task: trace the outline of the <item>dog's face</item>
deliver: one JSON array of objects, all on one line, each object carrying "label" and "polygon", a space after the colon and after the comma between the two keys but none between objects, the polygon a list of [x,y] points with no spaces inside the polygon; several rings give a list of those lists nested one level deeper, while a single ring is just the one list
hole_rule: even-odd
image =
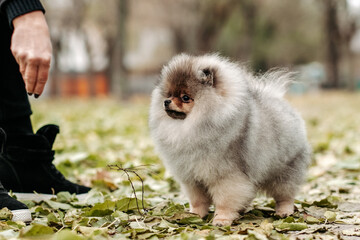
[{"label": "dog's face", "polygon": [[183,120],[190,114],[193,108],[196,103],[197,96],[204,88],[208,88],[214,86],[214,75],[210,68],[200,69],[193,69],[190,59],[174,66],[167,66],[163,72],[162,77],[162,93],[164,97],[163,105],[167,115],[174,119]]},{"label": "dog's face", "polygon": [[168,94],[168,98],[164,100],[164,107],[167,114],[174,119],[180,119],[182,120],[186,118],[186,117],[191,111],[195,103],[194,104],[194,99],[185,89],[172,94]]}]

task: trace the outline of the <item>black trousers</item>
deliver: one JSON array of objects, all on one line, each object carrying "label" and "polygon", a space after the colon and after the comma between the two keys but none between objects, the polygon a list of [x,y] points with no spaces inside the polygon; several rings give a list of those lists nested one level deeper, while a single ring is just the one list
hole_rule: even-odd
[{"label": "black trousers", "polygon": [[33,132],[30,119],[32,113],[24,82],[19,71],[19,66],[15,60],[10,50],[12,31],[6,17],[0,14],[0,127],[4,129],[7,134],[18,134],[31,133]]}]

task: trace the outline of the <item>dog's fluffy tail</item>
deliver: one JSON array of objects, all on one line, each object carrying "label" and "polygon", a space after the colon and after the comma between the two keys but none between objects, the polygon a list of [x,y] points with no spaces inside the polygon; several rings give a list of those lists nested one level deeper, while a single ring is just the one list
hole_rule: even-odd
[{"label": "dog's fluffy tail", "polygon": [[285,69],[272,69],[274,70],[269,70],[269,71],[262,75],[256,76],[253,80],[251,85],[254,91],[259,93],[262,94],[266,94],[275,97],[282,98],[286,92],[290,84],[294,82],[294,78],[295,74],[294,72],[290,72]]}]

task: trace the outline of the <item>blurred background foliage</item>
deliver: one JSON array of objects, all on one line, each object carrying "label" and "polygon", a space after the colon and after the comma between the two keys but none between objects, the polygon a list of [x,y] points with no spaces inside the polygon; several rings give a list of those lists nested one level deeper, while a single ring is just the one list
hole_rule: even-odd
[{"label": "blurred background foliage", "polygon": [[298,72],[298,79],[302,84],[291,87],[291,92],[302,93],[327,88],[344,88],[355,90],[360,88],[360,71],[358,67],[360,58],[360,37],[359,24],[360,2],[356,0],[299,0],[295,1],[281,0],[197,0],[109,0],[105,1],[95,0],[68,0],[56,1],[44,0],[54,48],[52,73],[47,92],[48,96],[80,96],[85,97],[114,95],[126,97],[136,93],[149,94],[152,89],[162,66],[174,55],[181,52],[193,54],[201,54],[209,52],[218,52],[223,55],[244,63],[256,72],[263,72],[274,67],[285,67]]}]

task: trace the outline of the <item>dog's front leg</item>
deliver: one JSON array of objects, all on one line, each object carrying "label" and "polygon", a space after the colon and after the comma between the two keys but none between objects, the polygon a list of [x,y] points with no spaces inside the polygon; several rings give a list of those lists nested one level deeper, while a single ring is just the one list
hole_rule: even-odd
[{"label": "dog's front leg", "polygon": [[190,212],[198,214],[201,218],[205,217],[208,213],[211,202],[211,199],[207,191],[203,186],[196,184],[182,184],[183,189],[188,197],[190,201]]},{"label": "dog's front leg", "polygon": [[224,226],[231,225],[234,220],[239,217],[239,211],[244,210],[251,202],[255,196],[256,192],[256,188],[248,179],[246,175],[240,174],[236,174],[238,175],[223,176],[223,178],[217,180],[209,189],[209,193],[211,194],[213,201],[215,205],[215,216],[213,220],[213,225],[220,226]]}]

